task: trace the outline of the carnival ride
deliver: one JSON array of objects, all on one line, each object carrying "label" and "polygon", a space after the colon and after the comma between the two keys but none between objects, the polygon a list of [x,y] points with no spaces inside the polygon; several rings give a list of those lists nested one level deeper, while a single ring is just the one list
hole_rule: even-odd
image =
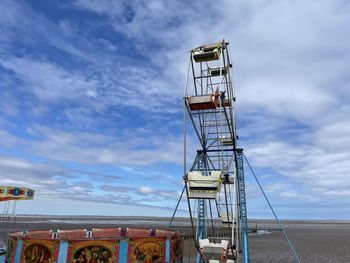
[{"label": "carnival ride", "polygon": [[[3,248],[3,252],[6,252],[6,257],[2,255],[0,258],[0,262],[15,263],[46,263],[51,262],[64,263],[68,262],[81,263],[95,263],[102,262],[109,263],[113,262],[124,263],[132,263],[141,262],[145,263],[166,262],[171,262],[178,263],[182,262],[183,252],[183,234],[178,231],[170,231],[155,229],[117,227],[105,228],[59,230],[60,229],[48,230],[22,231],[8,234],[8,227],[2,228],[7,241],[7,249]],[[32,199],[34,195],[34,191],[30,189],[11,187],[0,187],[0,201],[12,201]],[[8,224],[8,219],[9,203],[5,208],[3,223]]]},{"label": "carnival ride", "polygon": [[110,263],[114,262],[123,263],[153,263],[174,262],[178,263],[182,262],[183,235],[177,231],[171,231],[151,229],[111,227],[111,228],[76,229],[68,230],[42,230],[19,232],[13,233],[9,235],[9,247],[7,255],[7,262],[14,263],[24,262],[39,263],[46,263],[51,262],[64,263],[68,262],[73,263]]},{"label": "carnival ride", "polygon": [[[235,91],[233,83],[233,66],[230,56],[229,43],[224,40],[213,44],[203,45],[190,51],[188,70],[184,94],[184,187],[170,223],[171,224],[183,195],[185,191],[190,218],[194,245],[197,250],[196,262],[223,263],[250,262],[247,213],[244,171],[244,160],[247,165],[259,187],[292,251],[297,262],[301,262],[297,254],[250,164],[243,153],[243,149],[238,147],[238,136],[236,126]],[[187,136],[197,137],[199,146],[191,166],[187,169],[188,155],[193,150],[187,143]],[[189,122],[192,129],[188,129]]]},{"label": "carnival ride", "polygon": [[0,186],[0,202],[4,202],[3,211],[1,215],[0,224],[0,254],[4,254],[6,252],[7,236],[9,228],[14,228],[16,221],[16,205],[18,200],[29,200],[33,199],[34,195],[34,190],[27,188],[18,187],[4,186]]},{"label": "carnival ride", "polygon": [[[185,118],[184,125],[184,174],[185,188],[195,243],[198,253],[197,262],[235,262],[238,258],[238,251],[242,251],[243,262],[249,262],[249,250],[247,217],[243,163],[243,151],[237,147],[237,140],[235,104],[235,95],[233,83],[232,66],[228,42],[222,41],[217,43],[201,46],[190,51],[188,74],[184,95]],[[200,146],[191,167],[187,170],[187,154],[190,150],[187,144],[187,136],[193,135],[197,137]],[[187,125],[187,117],[193,128],[192,133],[188,132]],[[229,232],[226,237],[222,237],[222,227]]]}]

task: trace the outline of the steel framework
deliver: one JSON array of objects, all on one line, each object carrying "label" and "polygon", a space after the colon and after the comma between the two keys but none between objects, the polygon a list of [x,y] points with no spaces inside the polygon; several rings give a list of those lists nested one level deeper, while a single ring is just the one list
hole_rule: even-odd
[{"label": "steel framework", "polygon": [[[235,98],[233,82],[232,67],[228,42],[222,41],[214,44],[204,45],[190,51],[189,66],[184,95],[185,118],[184,125],[184,177],[187,189],[186,190],[191,219],[195,228],[195,242],[199,252],[197,262],[204,261],[199,244],[201,239],[209,239],[216,243],[225,234],[229,244],[229,256],[223,262],[230,259],[232,263],[238,261],[237,251],[242,247],[243,255],[243,262],[249,262],[249,252],[247,216],[242,153],[241,149],[237,149],[237,142],[238,136],[236,130]],[[187,144],[187,136],[197,137],[199,146],[191,168],[187,170],[187,153],[193,151]],[[221,175],[219,182],[210,181],[213,173],[219,171]],[[204,183],[202,176],[200,183],[190,176],[198,176],[198,171],[203,176],[207,176],[208,180]],[[192,129],[188,132],[187,123],[191,123]]]}]

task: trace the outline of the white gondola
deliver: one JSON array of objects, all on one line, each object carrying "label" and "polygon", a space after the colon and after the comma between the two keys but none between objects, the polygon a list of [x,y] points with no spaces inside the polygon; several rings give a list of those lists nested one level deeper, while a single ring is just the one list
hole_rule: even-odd
[{"label": "white gondola", "polygon": [[219,243],[212,243],[207,239],[200,239],[199,242],[200,247],[203,258],[206,262],[216,262],[220,263],[222,262],[226,262],[228,254],[229,246],[229,241],[225,240],[221,240],[221,242]]},{"label": "white gondola", "polygon": [[216,109],[219,105],[219,101],[220,93],[217,87],[216,91],[211,94],[200,95],[194,96],[189,97],[189,104],[190,110],[203,110]]},{"label": "white gondola", "polygon": [[232,227],[233,222],[234,224],[233,220],[233,216],[231,215],[230,214],[228,218],[227,215],[222,215],[220,216],[221,222],[223,227]]},{"label": "white gondola", "polygon": [[215,199],[217,195],[218,191],[219,193],[221,189],[221,175],[222,175],[221,171],[212,171],[210,175],[207,176],[202,174],[202,172],[198,171],[193,171],[188,173],[188,188],[189,198],[198,199]]},{"label": "white gondola", "polygon": [[223,99],[220,104],[219,106],[222,107],[231,107],[232,105],[232,100],[230,99]]},{"label": "white gondola", "polygon": [[227,74],[227,68],[225,67],[218,67],[216,68],[210,68],[209,73],[210,71],[210,76],[214,77],[219,76],[223,76]]},{"label": "white gondola", "polygon": [[233,138],[221,138],[220,141],[222,142],[223,146],[233,146],[234,144],[234,143],[232,139]]},{"label": "white gondola", "polygon": [[191,110],[203,110],[216,109],[219,103],[218,97],[219,96],[215,94],[211,94],[209,95],[191,96],[190,98],[189,105]]},{"label": "white gondola", "polygon": [[196,62],[203,62],[215,60],[218,60],[220,56],[221,52],[221,43],[217,43],[215,44],[211,44],[203,46],[200,47],[194,50],[193,51],[193,58],[195,61]]}]

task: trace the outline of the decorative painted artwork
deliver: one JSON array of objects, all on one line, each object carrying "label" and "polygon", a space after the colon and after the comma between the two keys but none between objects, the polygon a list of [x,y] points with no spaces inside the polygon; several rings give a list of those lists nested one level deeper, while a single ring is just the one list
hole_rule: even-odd
[{"label": "decorative painted artwork", "polygon": [[43,245],[39,244],[31,244],[25,248],[23,258],[25,263],[49,263],[53,262],[52,258],[52,254],[49,248]]},{"label": "decorative painted artwork", "polygon": [[28,200],[33,199],[35,191],[31,189],[27,188],[14,187],[4,186],[0,186],[0,201],[15,200]]},{"label": "decorative painted artwork", "polygon": [[175,238],[171,240],[171,248],[172,246],[171,253],[171,258],[173,262],[178,262],[178,260],[182,260],[183,254],[183,241],[182,237],[178,236],[180,237]]},{"label": "decorative painted artwork", "polygon": [[164,262],[165,258],[165,245],[164,247],[165,240],[164,240],[157,238],[143,238],[135,241],[134,242],[131,248],[131,251],[129,251],[129,262],[134,263],[134,262],[147,263],[160,263]]},{"label": "decorative painted artwork", "polygon": [[12,239],[13,238],[9,238],[7,246],[6,255],[6,262],[11,263],[14,261],[14,253],[13,253],[15,250],[14,251],[17,241]]},{"label": "decorative painted artwork", "polygon": [[[51,231],[47,230],[21,232],[17,232],[9,235],[8,252],[6,259],[6,263],[14,263],[16,258],[16,263],[57,263],[59,259],[60,262],[73,263],[118,263],[118,261],[132,263],[162,263],[166,262],[167,245],[170,239],[169,263],[178,263],[182,262],[182,252],[183,236],[175,232],[147,231],[150,233],[159,234],[159,236],[152,235],[148,237],[142,236],[143,232],[138,229],[127,229],[131,232],[131,237],[124,236],[121,238],[120,234],[117,230],[115,238],[104,239],[100,238],[94,239],[90,237],[84,237],[84,239],[74,239],[76,236],[74,231],[72,240],[69,235],[63,236],[65,239],[53,238],[58,236]],[[104,236],[100,230],[100,237]],[[111,232],[106,234],[111,236]],[[106,229],[105,231],[110,231],[110,229]]]},{"label": "decorative painted artwork", "polygon": [[97,245],[93,246],[86,246],[81,248],[76,251],[75,250],[73,262],[76,263],[112,263],[113,261],[113,257],[111,251],[107,248],[103,246],[100,246]]}]

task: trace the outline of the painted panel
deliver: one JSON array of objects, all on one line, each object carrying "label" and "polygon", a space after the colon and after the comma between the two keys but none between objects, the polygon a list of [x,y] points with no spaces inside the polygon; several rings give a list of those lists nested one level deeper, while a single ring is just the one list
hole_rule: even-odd
[{"label": "painted panel", "polygon": [[0,186],[0,201],[15,200],[23,200],[27,199],[28,200],[33,199],[34,195],[34,190],[27,188],[14,187],[6,186]]},{"label": "painted panel", "polygon": [[15,257],[15,253],[17,245],[17,240],[13,238],[10,237],[8,240],[8,242],[6,254],[6,262],[10,263],[14,263]]},{"label": "painted panel", "polygon": [[165,262],[165,253],[166,255],[165,246],[166,238],[154,238],[150,237],[148,238],[144,238],[134,239],[129,241],[129,258],[128,263],[142,262],[143,263],[161,263]]},{"label": "painted panel", "polygon": [[21,259],[20,263],[53,263],[57,261],[57,257],[59,248],[59,244],[58,241],[47,240],[37,239],[24,239],[23,241],[24,243],[22,251]]},{"label": "painted panel", "polygon": [[4,197],[6,192],[5,193],[6,187],[4,186],[0,186],[0,198]]},{"label": "painted panel", "polygon": [[67,261],[69,263],[117,263],[118,261],[119,245],[119,241],[112,241],[92,240],[90,241],[76,241],[70,242],[68,250]]},{"label": "painted panel", "polygon": [[183,236],[176,236],[172,238],[171,243],[171,253],[170,262],[182,262],[183,254]]}]

